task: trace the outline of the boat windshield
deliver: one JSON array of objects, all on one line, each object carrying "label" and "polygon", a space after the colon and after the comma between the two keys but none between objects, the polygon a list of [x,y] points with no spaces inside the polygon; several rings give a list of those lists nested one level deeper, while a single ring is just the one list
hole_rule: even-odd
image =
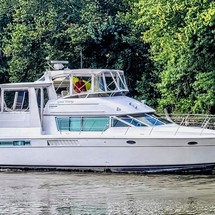
[{"label": "boat windshield", "polygon": [[130,116],[126,116],[128,115],[124,116],[112,117],[112,127],[126,127],[130,126],[131,127],[140,127],[147,126],[147,125],[139,120],[134,118]]},{"label": "boat windshield", "polygon": [[134,118],[149,126],[158,126],[168,124],[172,124],[172,122],[154,113],[143,113],[141,114],[137,114],[129,115],[129,116]]},{"label": "boat windshield", "polygon": [[136,127],[153,126],[158,126],[167,124],[171,124],[172,122],[154,113],[143,113],[141,114],[137,114],[118,116],[112,117],[112,127],[128,127],[128,126],[132,127]]}]

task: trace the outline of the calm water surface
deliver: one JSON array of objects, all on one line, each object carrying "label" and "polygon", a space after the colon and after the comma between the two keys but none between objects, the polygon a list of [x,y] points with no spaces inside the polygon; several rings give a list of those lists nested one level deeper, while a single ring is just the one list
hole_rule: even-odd
[{"label": "calm water surface", "polygon": [[165,215],[169,214],[182,215],[190,214],[215,215],[215,176],[189,175],[132,175],[110,174],[95,174],[87,173],[79,174],[75,173],[49,172],[0,172],[0,214],[3,215],[7,214],[38,215],[93,214],[110,214],[131,215],[153,214]]}]

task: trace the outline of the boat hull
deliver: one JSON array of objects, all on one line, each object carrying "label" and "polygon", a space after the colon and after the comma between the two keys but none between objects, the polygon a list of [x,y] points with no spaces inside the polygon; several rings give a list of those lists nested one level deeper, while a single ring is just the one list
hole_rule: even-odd
[{"label": "boat hull", "polygon": [[[31,146],[1,147],[0,150],[0,168],[25,169],[41,169],[84,171],[107,172],[130,173],[152,173],[191,172],[208,172],[212,171],[215,165],[215,147],[214,138],[198,139],[191,138],[171,139],[152,138],[130,139],[123,138],[119,139],[103,138],[92,139],[88,138],[72,139],[67,139],[34,139]],[[198,143],[196,144],[187,144],[189,143]]]}]

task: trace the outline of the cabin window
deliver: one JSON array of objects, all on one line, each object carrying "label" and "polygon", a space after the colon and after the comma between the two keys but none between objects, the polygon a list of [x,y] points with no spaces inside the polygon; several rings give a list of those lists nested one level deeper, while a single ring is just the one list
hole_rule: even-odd
[{"label": "cabin window", "polygon": [[150,113],[146,114],[146,115],[154,119],[156,119],[156,121],[160,121],[158,122],[160,123],[156,122],[156,125],[171,124],[172,124],[172,122],[166,119],[165,118],[158,115],[154,113]]},{"label": "cabin window", "polygon": [[125,90],[127,89],[126,82],[125,78],[123,74],[120,74],[119,77],[118,82],[119,80],[119,85],[120,89]]},{"label": "cabin window", "polygon": [[146,124],[150,126],[158,126],[167,124],[171,124],[172,122],[156,114],[152,113],[144,113],[140,114],[134,114],[129,116],[133,116],[132,117],[137,119],[145,124]]},{"label": "cabin window", "polygon": [[108,91],[112,91],[116,90],[117,86],[116,88],[116,78],[109,73],[105,73],[105,78],[107,89]]},{"label": "cabin window", "polygon": [[82,119],[79,117],[75,117],[73,118],[69,118],[69,130],[72,131],[81,131],[82,129]]},{"label": "cabin window", "polygon": [[103,131],[107,129],[109,120],[107,117],[101,118],[95,118],[83,117],[83,131]]},{"label": "cabin window", "polygon": [[106,72],[104,73],[104,77],[106,85],[107,91],[113,91],[122,90],[126,90],[127,88],[125,80],[124,75],[119,73],[120,72],[115,72],[111,71],[113,72]]},{"label": "cabin window", "polygon": [[66,96],[69,92],[70,80],[69,76],[65,76],[67,77],[60,77],[53,79],[53,81],[56,93],[58,96],[59,97]]},{"label": "cabin window", "polygon": [[4,93],[4,111],[28,111],[29,109],[29,97],[28,90],[5,90]]},{"label": "cabin window", "polygon": [[160,125],[164,125],[164,123],[158,120],[160,119],[152,117],[149,115],[145,115],[145,119],[152,125],[155,126]]},{"label": "cabin window", "polygon": [[20,146],[31,145],[30,141],[16,140],[18,141],[0,141],[0,147],[3,146]]},{"label": "cabin window", "polygon": [[117,119],[113,118],[112,121],[112,127],[129,127],[129,125],[124,123],[124,122],[121,121]]},{"label": "cabin window", "polygon": [[71,81],[72,85],[72,89],[70,89],[70,92],[74,93],[74,94],[86,92],[90,90],[91,90],[91,85],[92,79],[91,75],[90,77],[74,76],[73,76]]},{"label": "cabin window", "polygon": [[70,129],[69,122],[69,118],[58,118],[56,119],[57,121],[57,126],[58,130],[63,131],[69,131]]},{"label": "cabin window", "polygon": [[100,77],[98,78],[99,82],[99,88],[101,91],[105,91],[105,85],[103,77]]},{"label": "cabin window", "polygon": [[132,125],[136,127],[141,127],[146,126],[146,125],[139,121],[134,119],[135,118],[131,118],[124,116],[126,117],[121,117],[113,118],[112,121],[112,127],[129,127],[127,126]]},{"label": "cabin window", "polygon": [[134,118],[125,117],[121,119],[125,120],[124,121],[129,123],[137,127],[141,127],[146,126],[145,124],[141,123],[141,122],[134,119]]},{"label": "cabin window", "polygon": [[55,90],[58,96],[58,97],[62,97],[69,96],[73,94],[79,95],[77,94],[81,93],[86,92],[89,90],[91,90],[91,81],[92,77],[85,76],[83,77],[79,75],[71,76],[67,75],[69,76],[63,77],[58,77],[54,79],[53,79]]},{"label": "cabin window", "polygon": [[56,120],[57,125],[57,129],[60,131],[103,131],[107,129],[109,125],[109,118],[107,117],[67,117],[61,118],[57,117]]}]

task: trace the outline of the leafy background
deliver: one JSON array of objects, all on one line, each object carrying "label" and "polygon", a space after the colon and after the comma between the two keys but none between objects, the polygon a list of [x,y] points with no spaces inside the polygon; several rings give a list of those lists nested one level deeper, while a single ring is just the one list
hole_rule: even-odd
[{"label": "leafy background", "polygon": [[130,91],[130,95],[140,100],[145,100],[148,104],[161,111],[166,107],[170,112],[185,113],[214,113],[215,101],[215,2],[211,0],[90,0],[27,0],[0,0],[0,82],[34,81],[41,76],[46,68],[46,57],[55,60],[69,60],[71,68],[80,68],[80,52],[83,56],[83,67],[121,69],[125,71]]}]

